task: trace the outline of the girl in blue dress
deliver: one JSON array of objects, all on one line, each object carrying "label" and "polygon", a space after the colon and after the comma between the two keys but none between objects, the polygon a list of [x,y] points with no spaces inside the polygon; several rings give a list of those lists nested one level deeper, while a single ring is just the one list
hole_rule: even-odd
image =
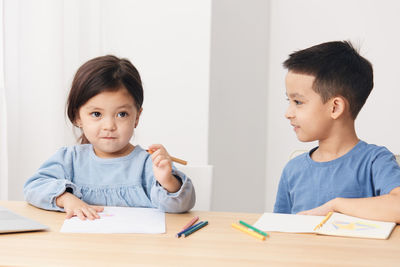
[{"label": "girl in blue dress", "polygon": [[104,206],[123,206],[157,208],[163,211],[177,213],[190,210],[195,205],[195,192],[191,180],[173,166],[167,150],[160,144],[155,144],[148,147],[152,154],[140,147],[132,145],[130,141],[142,113],[143,90],[140,76],[136,68],[128,60],[109,55],[91,59],[79,68],[74,78],[67,102],[67,114],[74,126],[79,127],[82,133],[80,140],[81,144],[62,148],[43,164],[38,170],[24,185],[25,200],[42,209],[65,211],[67,218],[77,216],[82,219],[94,219],[99,218],[98,212],[102,211]]}]

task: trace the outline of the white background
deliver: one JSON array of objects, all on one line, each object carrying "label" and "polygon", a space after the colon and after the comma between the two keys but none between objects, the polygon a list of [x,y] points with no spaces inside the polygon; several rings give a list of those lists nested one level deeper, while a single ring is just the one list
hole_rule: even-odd
[{"label": "white background", "polygon": [[372,62],[374,70],[374,88],[356,121],[356,128],[359,138],[369,143],[373,143],[385,146],[394,153],[400,153],[400,139],[399,133],[400,127],[399,110],[400,88],[398,79],[400,75],[399,60],[400,36],[398,32],[400,24],[400,2],[387,0],[381,1],[369,0],[365,1],[349,0],[322,1],[314,0],[299,1],[281,0],[272,0],[271,5],[269,69],[267,127],[268,131],[266,173],[266,210],[270,210],[273,206],[275,195],[280,174],[291,152],[296,149],[307,149],[312,147],[316,144],[305,144],[297,141],[295,134],[288,122],[284,117],[284,113],[287,106],[284,83],[285,70],[281,67],[283,62],[291,52],[323,42],[335,40],[350,40],[357,46],[361,47],[361,55]]},{"label": "white background", "polygon": [[[375,87],[356,122],[359,137],[368,142],[387,146],[394,153],[400,153],[398,106],[397,102],[400,97],[399,82],[400,12],[400,2],[387,0],[376,1],[338,0],[251,0],[170,0],[102,1],[4,0],[5,89],[7,105],[8,165],[8,177],[0,177],[8,183],[8,199],[22,199],[22,185],[44,161],[61,146],[75,143],[64,113],[65,100],[75,71],[85,61],[93,57],[110,53],[130,59],[142,75],[145,93],[144,112],[133,142],[144,146],[158,142],[163,143],[172,155],[183,158],[195,165],[213,164],[215,169],[212,208],[218,210],[263,212],[272,210],[280,174],[291,152],[296,149],[307,149],[316,145],[300,143],[283,115],[287,106],[284,84],[285,71],[281,64],[291,52],[323,42],[337,40],[350,40],[361,49],[361,54],[371,61],[374,67]],[[227,92],[238,95],[232,100]]]},{"label": "white background", "polygon": [[62,146],[76,143],[70,125],[64,113],[66,98],[74,75],[79,66],[91,58],[102,55],[111,54],[127,58],[137,67],[142,77],[145,93],[142,116],[132,142],[146,147],[153,143],[161,143],[166,146],[171,155],[184,159],[195,165],[205,165],[207,161],[208,113],[211,1],[168,0],[124,1],[100,1],[6,0],[4,5],[5,17],[5,68],[8,127],[9,183],[8,199],[23,199],[22,188],[24,183],[39,167],[48,158]]}]

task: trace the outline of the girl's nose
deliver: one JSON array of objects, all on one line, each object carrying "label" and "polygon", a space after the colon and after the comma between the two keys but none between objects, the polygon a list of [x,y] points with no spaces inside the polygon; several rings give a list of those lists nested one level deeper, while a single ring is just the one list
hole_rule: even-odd
[{"label": "girl's nose", "polygon": [[116,129],[116,124],[114,118],[106,118],[103,123],[103,128],[104,130],[108,130],[111,131]]}]

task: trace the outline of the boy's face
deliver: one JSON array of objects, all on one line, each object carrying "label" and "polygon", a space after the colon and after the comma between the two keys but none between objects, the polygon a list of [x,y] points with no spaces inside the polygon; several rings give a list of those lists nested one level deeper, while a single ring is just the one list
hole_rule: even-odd
[{"label": "boy's face", "polygon": [[324,104],[319,94],[316,93],[312,88],[315,78],[314,76],[304,74],[300,74],[289,71],[286,77],[285,84],[286,82],[286,92],[289,102],[289,106],[284,116],[289,120],[295,131],[298,139],[303,142],[308,142],[318,140],[323,140],[329,136],[332,124],[330,100]]}]

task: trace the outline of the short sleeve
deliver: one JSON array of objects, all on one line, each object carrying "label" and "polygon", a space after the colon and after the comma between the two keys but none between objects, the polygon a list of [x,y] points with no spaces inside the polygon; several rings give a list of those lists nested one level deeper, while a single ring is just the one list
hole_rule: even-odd
[{"label": "short sleeve", "polygon": [[378,196],[387,194],[395,188],[400,186],[400,167],[397,162],[395,157],[390,151],[383,147],[382,147],[377,154],[372,164],[372,176],[374,188],[374,192],[375,196]]},{"label": "short sleeve", "polygon": [[275,205],[274,206],[274,213],[285,213],[290,214],[291,212],[292,205],[290,199],[289,189],[285,170],[284,170],[281,177],[278,188]]}]

